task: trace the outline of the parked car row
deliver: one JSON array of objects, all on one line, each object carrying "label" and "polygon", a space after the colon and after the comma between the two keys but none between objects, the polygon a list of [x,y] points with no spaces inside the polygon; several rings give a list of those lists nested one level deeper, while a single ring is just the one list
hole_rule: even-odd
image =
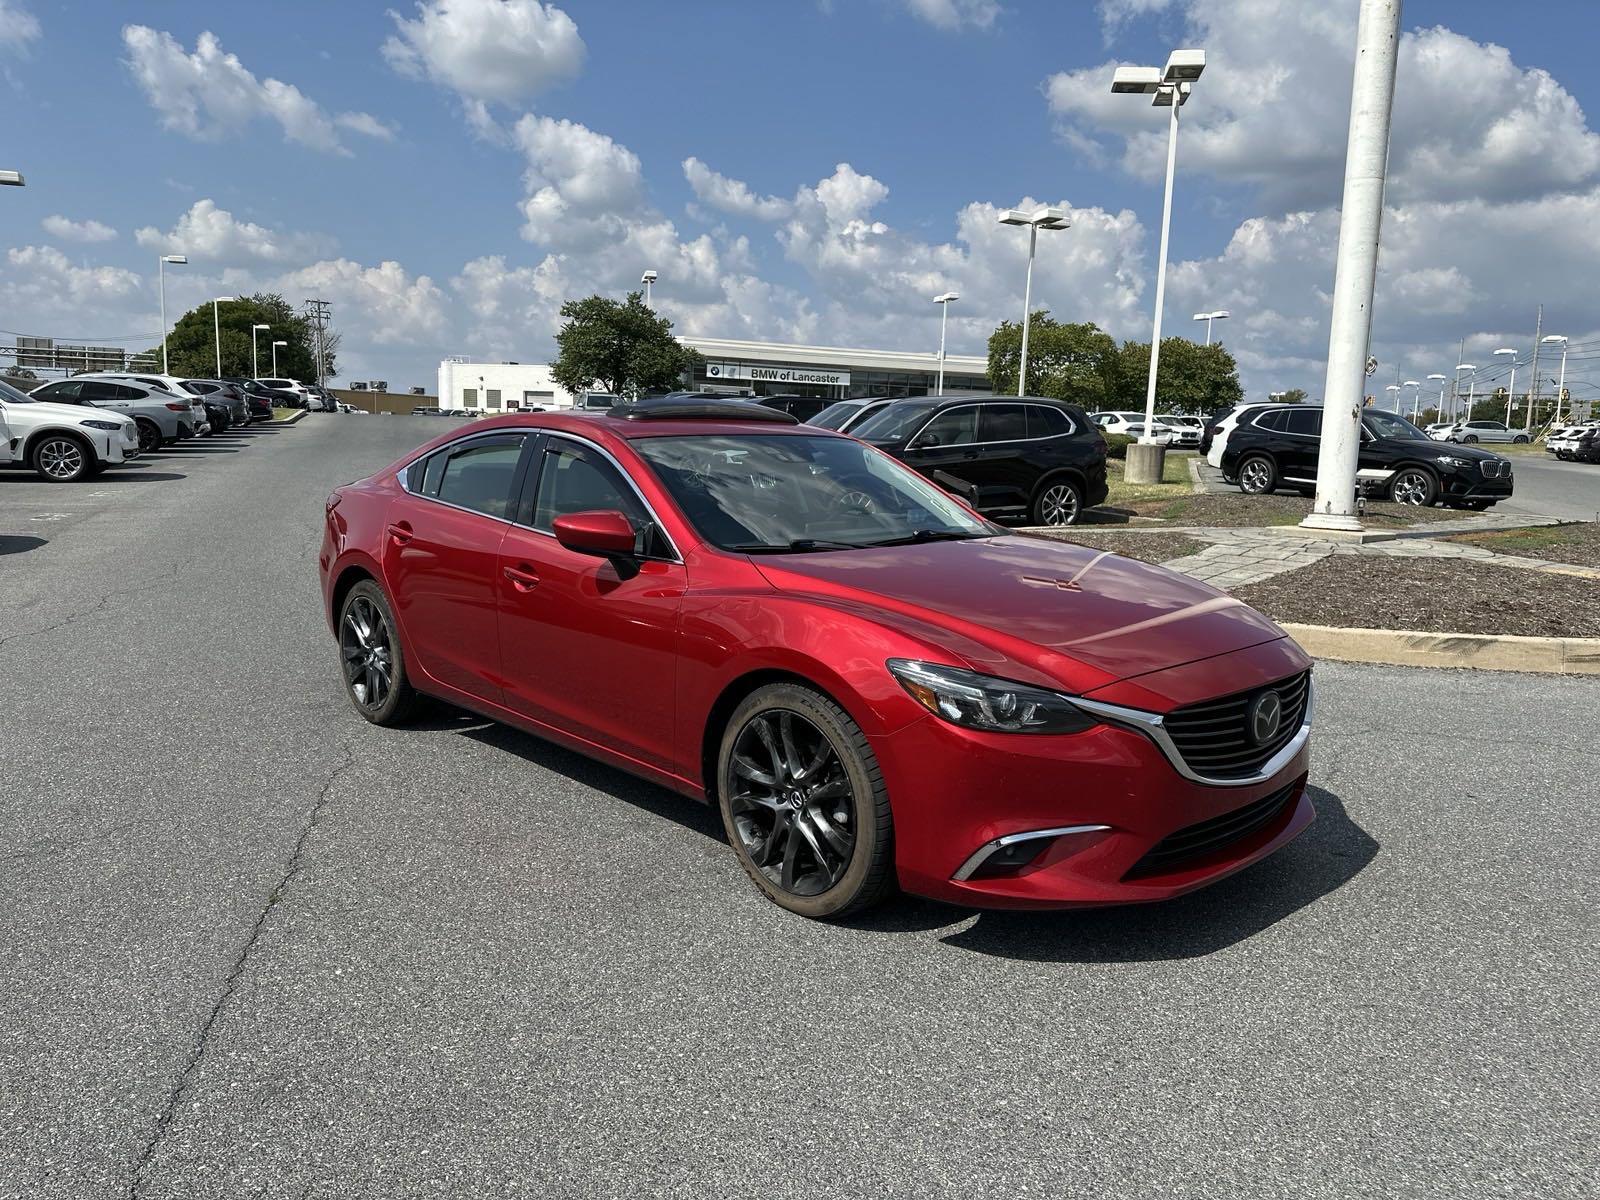
[{"label": "parked car row", "polygon": [[1527,444],[1532,439],[1529,433],[1511,428],[1502,422],[1491,420],[1459,420],[1454,422],[1437,423],[1428,425],[1425,431],[1429,439],[1467,444],[1484,443]]},{"label": "parked car row", "polygon": [[1551,429],[1545,440],[1545,450],[1562,460],[1592,463],[1600,462],[1600,422],[1590,422]]},{"label": "parked car row", "polygon": [[302,407],[304,396],[267,386],[270,381],[233,378],[188,379],[160,373],[106,372],[88,373],[38,385],[28,392],[0,382],[0,463],[29,467],[46,480],[72,483],[166,446],[271,419],[273,407]]}]

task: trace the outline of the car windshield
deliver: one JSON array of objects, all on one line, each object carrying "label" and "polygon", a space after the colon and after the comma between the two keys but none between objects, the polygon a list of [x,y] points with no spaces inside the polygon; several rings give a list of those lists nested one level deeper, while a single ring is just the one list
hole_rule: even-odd
[{"label": "car windshield", "polygon": [[937,540],[996,536],[1007,532],[977,517],[923,479],[881,453],[852,440],[834,436],[752,434],[746,435],[689,435],[640,438],[633,443],[699,533],[719,548],[750,553],[807,552]]},{"label": "car windshield", "polygon": [[806,423],[815,427],[838,430],[856,413],[865,406],[861,401],[840,401],[829,405],[810,418]]},{"label": "car windshield", "polygon": [[851,432],[854,436],[873,443],[888,444],[906,440],[923,422],[934,408],[934,403],[895,403],[887,406]]},{"label": "car windshield", "polygon": [[33,398],[0,379],[0,399],[10,403],[31,403],[35,402]]},{"label": "car windshield", "polygon": [[1387,412],[1369,411],[1363,416],[1370,432],[1379,437],[1394,440],[1429,440],[1424,432],[1402,417]]}]

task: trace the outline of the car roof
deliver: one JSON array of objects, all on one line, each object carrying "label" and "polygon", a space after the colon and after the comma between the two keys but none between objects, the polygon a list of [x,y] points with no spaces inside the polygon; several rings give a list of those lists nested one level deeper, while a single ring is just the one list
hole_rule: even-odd
[{"label": "car roof", "polygon": [[616,418],[607,413],[566,410],[515,413],[475,421],[471,427],[472,435],[499,429],[547,429],[591,437],[598,433],[625,441],[664,436],[746,436],[763,435],[831,437],[848,438],[831,430],[795,423],[782,423],[758,419],[720,419],[703,417],[678,419],[659,417],[647,420],[631,420]]}]

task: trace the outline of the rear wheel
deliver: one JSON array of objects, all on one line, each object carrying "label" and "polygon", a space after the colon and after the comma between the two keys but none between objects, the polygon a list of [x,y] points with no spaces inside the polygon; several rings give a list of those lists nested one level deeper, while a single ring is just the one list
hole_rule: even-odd
[{"label": "rear wheel", "polygon": [[1065,526],[1079,523],[1083,510],[1083,498],[1081,490],[1071,479],[1057,478],[1046,481],[1040,488],[1033,502],[1031,516],[1033,524],[1041,526]]},{"label": "rear wheel", "polygon": [[1478,436],[1471,434],[1467,434],[1460,440],[1465,444],[1476,444],[1479,440]]},{"label": "rear wheel", "polygon": [[338,631],[342,672],[348,698],[359,713],[371,723],[387,726],[402,723],[416,706],[417,694],[409,683],[391,607],[380,585],[369,579],[357,583],[346,596],[341,609]]},{"label": "rear wheel", "polygon": [[1264,455],[1255,455],[1246,459],[1241,463],[1238,474],[1240,489],[1247,494],[1269,494],[1274,491],[1277,483],[1277,474],[1275,465],[1272,459]]},{"label": "rear wheel", "polygon": [[1439,483],[1430,471],[1419,467],[1407,467],[1399,471],[1392,479],[1389,490],[1390,498],[1395,503],[1425,507],[1434,505],[1438,497]]},{"label": "rear wheel", "polygon": [[835,918],[867,908],[887,895],[894,884],[892,816],[880,769],[861,729],[841,707],[819,692],[798,684],[778,683],[759,688],[736,708],[722,737],[717,766],[718,801],[728,839],[748,875],[771,901],[810,918]]},{"label": "rear wheel", "polygon": [[87,446],[79,438],[63,434],[48,434],[35,444],[32,454],[32,464],[36,472],[44,479],[55,482],[74,482],[87,476],[94,460]]},{"label": "rear wheel", "polygon": [[1516,434],[1512,440],[1513,444],[1528,444],[1530,440],[1529,436],[1522,434]]}]

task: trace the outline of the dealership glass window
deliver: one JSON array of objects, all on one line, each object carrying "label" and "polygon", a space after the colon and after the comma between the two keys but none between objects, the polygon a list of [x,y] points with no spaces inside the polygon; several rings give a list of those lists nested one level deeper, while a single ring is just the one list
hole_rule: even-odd
[{"label": "dealership glass window", "polygon": [[500,389],[486,389],[486,407],[493,409],[500,409],[502,401],[502,393]]}]

